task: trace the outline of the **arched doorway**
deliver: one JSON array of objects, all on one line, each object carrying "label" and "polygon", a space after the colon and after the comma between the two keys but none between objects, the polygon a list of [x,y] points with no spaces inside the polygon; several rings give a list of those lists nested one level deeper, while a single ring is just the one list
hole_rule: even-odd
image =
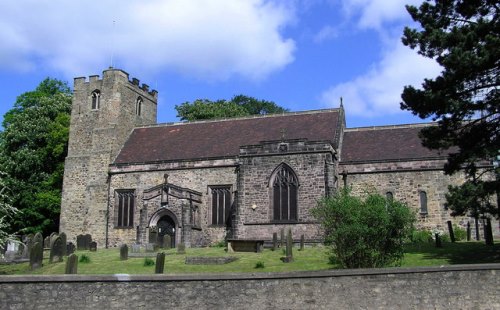
[{"label": "arched doorway", "polygon": [[[158,234],[158,241],[159,243],[162,247],[166,247],[175,248],[176,232],[176,226],[174,220],[168,215],[164,215],[158,220],[157,224]],[[164,236],[169,236],[170,238],[170,245],[166,244],[168,239]]]},{"label": "arched doorway", "polygon": [[[149,221],[149,225],[150,229],[148,240],[151,243],[157,244],[161,247],[175,247],[180,240],[177,240],[180,236],[181,231],[180,230],[176,215],[170,210],[166,208],[162,208],[153,213]],[[168,238],[164,237],[169,235],[170,239],[170,245],[165,243],[166,240],[168,244]]]}]

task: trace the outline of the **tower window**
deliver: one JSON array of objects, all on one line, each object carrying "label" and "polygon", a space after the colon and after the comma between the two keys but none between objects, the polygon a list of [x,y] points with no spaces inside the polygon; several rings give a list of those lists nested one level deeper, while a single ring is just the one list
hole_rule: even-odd
[{"label": "tower window", "polygon": [[133,228],[133,221],[135,202],[135,194],[133,190],[121,190],[116,192],[117,203],[116,204],[117,209],[116,216],[117,214],[116,221],[116,227],[123,228]]},{"label": "tower window", "polygon": [[424,215],[428,214],[427,201],[427,195],[425,191],[421,191],[419,192],[420,204],[420,214],[423,215]]},{"label": "tower window", "polygon": [[226,224],[230,215],[231,205],[231,197],[230,186],[219,186],[211,188],[212,202],[212,210],[211,225],[217,225],[221,226]]},{"label": "tower window", "polygon": [[273,198],[272,202],[273,208],[273,221],[295,221],[298,219],[297,210],[298,180],[294,171],[286,164],[281,164],[275,171],[271,179],[272,181],[272,194]]},{"label": "tower window", "polygon": [[100,97],[101,95],[99,90],[94,90],[92,93],[91,98],[92,96],[92,110],[98,110],[100,107]]},{"label": "tower window", "polygon": [[142,111],[142,107],[143,101],[142,97],[139,96],[136,101],[136,115],[140,116]]}]

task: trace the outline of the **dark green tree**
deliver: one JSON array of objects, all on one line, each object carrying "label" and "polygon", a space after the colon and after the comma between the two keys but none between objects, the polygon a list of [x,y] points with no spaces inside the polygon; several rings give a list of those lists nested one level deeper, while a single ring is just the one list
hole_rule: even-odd
[{"label": "dark green tree", "polygon": [[0,168],[6,175],[4,180],[7,187],[12,191],[12,205],[20,211],[15,215],[10,227],[11,231],[31,232],[40,231],[47,234],[58,229],[64,161],[67,153],[67,148],[71,103],[71,91],[65,82],[47,78],[33,91],[27,92],[18,97],[12,109],[5,114],[3,124],[4,131],[0,133]]},{"label": "dark green tree", "polygon": [[[441,74],[433,79],[425,79],[420,90],[410,85],[405,87],[402,96],[401,108],[409,111],[422,118],[431,118],[437,122],[437,126],[429,127],[421,131],[422,144],[430,149],[448,150],[450,155],[444,171],[448,174],[452,174],[463,169],[468,177],[468,181],[461,186],[452,186],[447,197],[448,205],[455,215],[462,215],[468,212],[487,212],[498,215],[498,209],[492,208],[490,198],[500,187],[500,183],[491,166],[491,161],[500,153],[500,79],[500,21],[499,16],[500,6],[497,1],[488,0],[468,1],[433,1],[427,0],[418,7],[407,6],[408,11],[414,20],[420,24],[420,29],[405,28],[402,42],[413,49],[417,49],[419,54],[436,60],[443,68]],[[462,203],[471,199],[475,202],[468,204]]]},{"label": "dark green tree", "polygon": [[193,102],[186,102],[175,106],[179,119],[190,121],[207,119],[224,118],[245,116],[252,115],[261,115],[287,112],[288,110],[278,106],[274,102],[263,100],[259,100],[252,97],[242,95],[238,95],[229,100],[222,100],[212,101],[205,99],[198,99]]},{"label": "dark green tree", "polygon": [[350,189],[344,188],[331,197],[323,198],[313,210],[313,214],[321,224],[325,235],[325,244],[331,246],[331,253],[330,260],[338,264],[343,268],[371,268],[388,266],[401,263],[404,253],[403,242],[411,237],[415,215],[407,206],[393,199],[388,199],[378,194],[369,194],[365,200],[351,195]]}]

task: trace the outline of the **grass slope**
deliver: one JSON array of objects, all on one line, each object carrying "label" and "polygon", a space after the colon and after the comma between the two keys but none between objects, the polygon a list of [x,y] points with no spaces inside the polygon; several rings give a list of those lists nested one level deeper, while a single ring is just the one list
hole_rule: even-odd
[{"label": "grass slope", "polygon": [[[165,274],[205,273],[254,272],[280,272],[333,269],[337,267],[329,263],[328,255],[329,251],[327,247],[319,246],[317,247],[308,247],[303,251],[293,250],[294,262],[290,263],[283,263],[279,258],[285,255],[282,250],[272,251],[267,249],[260,253],[226,253],[224,248],[198,248],[186,249],[186,255],[178,255],[175,250],[167,250],[165,261]],[[405,256],[402,263],[403,267],[444,265],[457,264],[492,263],[500,263],[500,245],[488,246],[478,242],[461,242],[459,243],[445,243],[443,248],[436,248],[431,244],[419,244],[407,246]],[[118,249],[101,249],[96,252],[82,251],[76,252],[77,256],[87,255],[90,259],[90,263],[78,263],[78,274],[116,274],[120,273],[133,274],[154,274],[154,266],[144,266],[144,258],[130,258],[125,261],[120,261]],[[63,274],[65,269],[65,262],[50,264],[45,258],[43,267],[32,272],[28,263],[9,265],[0,265],[0,274]],[[235,256],[239,258],[236,262],[222,265],[185,265],[185,256]],[[262,263],[265,268],[254,268],[258,263]],[[48,257],[47,251],[44,256]]]}]

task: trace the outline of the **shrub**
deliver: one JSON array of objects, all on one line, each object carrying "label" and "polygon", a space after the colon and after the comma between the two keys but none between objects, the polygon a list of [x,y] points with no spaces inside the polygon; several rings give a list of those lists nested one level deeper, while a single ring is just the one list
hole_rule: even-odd
[{"label": "shrub", "polygon": [[264,262],[260,261],[258,261],[255,266],[256,269],[260,269],[265,268]]},{"label": "shrub", "polygon": [[151,266],[155,265],[155,261],[152,259],[148,257],[145,257],[144,261],[144,265],[145,267],[147,266]]},{"label": "shrub", "polygon": [[412,243],[428,243],[432,241],[434,239],[433,238],[430,231],[421,229],[416,229],[412,231],[411,239],[410,239]]},{"label": "shrub", "polygon": [[225,240],[221,240],[217,242],[212,245],[212,247],[218,247],[222,248],[226,247],[226,242]]},{"label": "shrub", "polygon": [[453,226],[453,230],[456,241],[461,241],[466,240],[467,236],[467,231],[459,226],[455,224]]},{"label": "shrub", "polygon": [[369,194],[365,200],[350,195],[350,189],[343,189],[333,196],[322,199],[313,210],[313,215],[321,222],[325,235],[325,244],[331,246],[331,256],[330,261],[336,261],[344,268],[360,268],[381,267],[400,263],[404,254],[403,243],[411,236],[415,216],[407,206],[395,200],[389,200],[378,194]]},{"label": "shrub", "polygon": [[85,254],[82,254],[79,259],[79,262],[82,263],[90,263],[91,261],[90,257]]}]

